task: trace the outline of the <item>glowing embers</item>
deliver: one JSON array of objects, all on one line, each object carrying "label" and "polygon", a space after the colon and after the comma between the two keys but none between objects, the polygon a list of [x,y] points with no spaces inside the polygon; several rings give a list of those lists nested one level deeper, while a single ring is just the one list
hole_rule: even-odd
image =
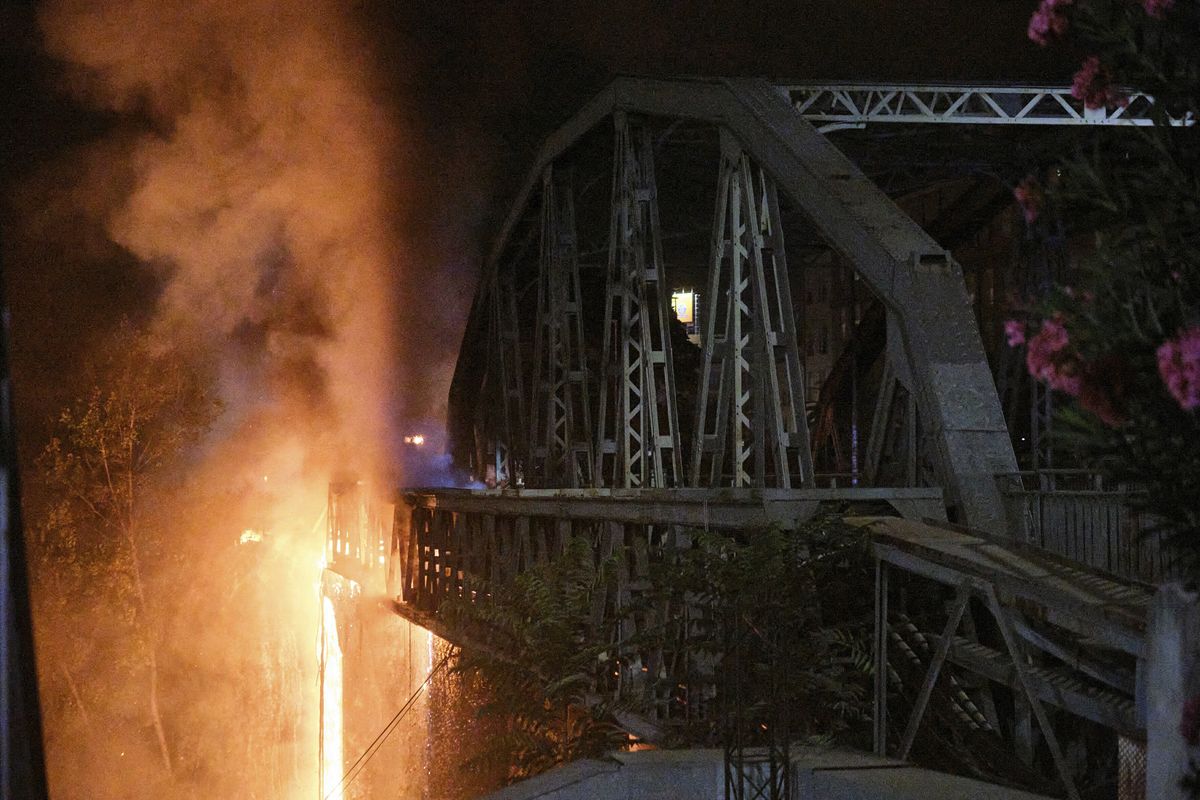
[{"label": "glowing embers", "polygon": [[239,544],[260,543],[264,540],[264,533],[261,531],[253,529],[244,529],[240,535],[239,540]]},{"label": "glowing embers", "polygon": [[343,738],[343,684],[342,653],[338,637],[336,613],[333,598],[323,594],[322,599],[320,670],[320,781],[322,797],[336,796],[344,771]]}]

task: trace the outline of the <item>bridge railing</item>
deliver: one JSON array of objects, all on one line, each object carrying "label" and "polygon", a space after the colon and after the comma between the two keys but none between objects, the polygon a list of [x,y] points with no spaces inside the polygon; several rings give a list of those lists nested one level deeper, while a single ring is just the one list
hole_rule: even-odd
[{"label": "bridge railing", "polygon": [[1029,543],[1083,564],[1124,578],[1156,584],[1173,576],[1177,567],[1163,541],[1163,534],[1155,528],[1153,517],[1137,509],[1138,490],[1127,487],[1106,487],[1102,477],[1094,471],[1077,469],[1048,469],[997,474],[998,485],[1005,500],[1010,527],[1014,531],[1023,531]]},{"label": "bridge railing", "polygon": [[[473,491],[440,489],[406,491],[397,504],[393,558],[400,566],[394,590],[401,605],[436,624],[440,607],[449,597],[487,603],[491,588],[509,584],[525,571],[563,555],[574,538],[589,542],[595,564],[607,563],[609,578],[593,599],[593,624],[620,644],[613,680],[596,689],[637,707],[639,715],[655,723],[677,723],[706,719],[717,681],[712,658],[685,647],[693,625],[703,624],[703,612],[679,596],[663,597],[650,580],[659,566],[700,530],[751,530],[791,525],[815,515],[823,503],[847,503],[878,512],[886,504],[893,513],[917,519],[943,516],[945,507],[940,489],[688,490],[571,490]],[[439,636],[469,638],[472,632],[443,630]]]},{"label": "bridge railing", "polygon": [[[490,602],[491,592],[511,584],[521,573],[562,556],[576,537],[589,542],[596,565],[606,560],[610,574],[593,599],[593,626],[614,642],[655,642],[612,652],[614,674],[594,689],[599,694],[627,702],[655,724],[703,718],[703,686],[712,684],[712,674],[701,674],[699,661],[682,651],[683,636],[664,635],[662,631],[687,619],[689,610],[682,607],[680,598],[656,597],[653,603],[647,602],[653,568],[675,546],[680,530],[651,523],[637,524],[544,515],[531,506],[524,515],[447,508],[435,495],[409,495],[397,514],[409,513],[407,536],[403,547],[399,601],[422,613],[436,616],[443,603],[452,597],[473,603]],[[445,631],[443,635],[486,643],[487,631]]]},{"label": "bridge railing", "polygon": [[382,580],[385,571],[388,552],[390,511],[375,498],[368,485],[361,481],[351,480],[329,483],[326,520],[327,524],[324,561],[327,568],[363,586]]}]

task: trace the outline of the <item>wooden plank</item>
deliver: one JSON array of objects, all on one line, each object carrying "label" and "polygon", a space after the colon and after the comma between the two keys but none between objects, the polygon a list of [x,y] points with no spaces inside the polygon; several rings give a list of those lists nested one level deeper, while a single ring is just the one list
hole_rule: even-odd
[{"label": "wooden plank", "polygon": [[[991,582],[1003,593],[1020,597],[1043,606],[1049,622],[1138,657],[1144,648],[1144,631],[1130,626],[1122,620],[1111,619],[1106,613],[1106,607],[1075,604],[1056,604],[1044,593],[1030,587],[1027,582],[997,574],[991,577]],[[975,577],[975,588],[981,591],[989,584],[989,579],[951,566],[886,545],[877,543],[871,546],[875,556],[904,570],[950,586],[956,586],[966,577]]]},{"label": "wooden plank", "polygon": [[[1080,569],[1058,564],[1052,558],[1046,561],[1051,576],[1029,575],[998,569],[988,562],[966,555],[961,548],[947,547],[935,542],[923,543],[880,535],[874,537],[876,542],[887,541],[922,559],[988,580],[1005,583],[1005,589],[1020,587],[1020,593],[1034,600],[1043,600],[1049,604],[1073,608],[1089,607],[1134,629],[1144,630],[1145,617],[1143,607],[1130,601],[1143,597],[1134,584],[1124,583]],[[893,520],[883,520],[889,527]],[[879,529],[873,526],[873,534]]]}]

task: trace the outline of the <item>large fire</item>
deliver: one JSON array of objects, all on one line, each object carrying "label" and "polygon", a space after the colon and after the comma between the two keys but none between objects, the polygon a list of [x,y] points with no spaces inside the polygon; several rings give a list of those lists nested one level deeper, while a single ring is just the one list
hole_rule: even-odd
[{"label": "large fire", "polygon": [[[161,504],[169,542],[158,578],[180,607],[151,626],[163,672],[163,746],[123,757],[122,769],[97,788],[90,774],[113,771],[102,729],[130,730],[131,745],[142,746],[124,710],[142,708],[143,684],[120,677],[106,650],[118,634],[94,637],[75,662],[57,665],[75,695],[49,753],[56,793],[101,797],[146,796],[311,797],[335,790],[347,767],[421,680],[429,643],[380,612],[379,591],[363,603],[352,643],[338,639],[338,616],[350,607],[327,597],[313,567],[326,543],[305,523],[322,513],[329,476],[340,468],[383,476],[396,459],[398,375],[395,310],[411,247],[400,240],[404,132],[371,58],[372,37],[352,7],[334,0],[163,1],[43,0],[39,16],[47,53],[70,70],[79,100],[120,121],[51,175],[65,212],[46,228],[69,232],[83,215],[109,240],[96,259],[120,256],[112,284],[154,287],[140,299],[138,325],[156,342],[176,344],[211,361],[222,413],[167,481],[182,488]],[[400,780],[386,770],[420,773],[421,743],[416,733],[371,768],[394,796],[420,797],[415,778]],[[378,636],[368,649],[358,644],[367,625]],[[201,556],[189,558],[175,544],[186,539]],[[378,571],[386,556],[364,552]]]},{"label": "large fire", "polygon": [[320,781],[322,798],[332,798],[338,795],[344,768],[344,742],[342,650],[338,638],[337,618],[333,600],[327,596],[322,596],[322,603],[320,669]]}]

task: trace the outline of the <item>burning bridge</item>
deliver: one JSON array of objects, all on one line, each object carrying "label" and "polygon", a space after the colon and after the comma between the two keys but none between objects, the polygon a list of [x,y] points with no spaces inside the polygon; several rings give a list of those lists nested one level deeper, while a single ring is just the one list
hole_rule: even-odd
[{"label": "burning bridge", "polygon": [[[1084,111],[1064,89],[924,86],[776,86],[761,80],[666,80],[621,77],[549,137],[519,191],[483,269],[451,388],[448,417],[453,457],[488,489],[402,491],[393,532],[390,573],[398,610],[452,640],[470,637],[443,625],[436,612],[445,596],[471,597],[563,552],[572,537],[589,541],[597,558],[617,558],[616,576],[596,612],[601,616],[634,606],[651,570],[700,528],[749,534],[772,525],[789,531],[825,508],[868,522],[876,561],[875,750],[904,758],[919,744],[922,718],[930,715],[990,753],[962,769],[1005,778],[1040,773],[1072,798],[1085,765],[1067,758],[1063,735],[1098,737],[1120,760],[1122,781],[1137,767],[1143,721],[1134,699],[1150,585],[1168,568],[1119,492],[1079,469],[1057,469],[1046,435],[1053,398],[1029,378],[999,336],[1006,296],[1040,293],[1068,269],[1070,252],[1062,237],[1028,230],[1011,204],[1011,187],[1038,159],[1092,125],[1148,125],[1151,98],[1139,95],[1117,112]],[[762,796],[782,796],[789,771],[776,769],[788,743],[735,736],[726,743],[730,793],[741,796],[753,761]],[[631,673],[613,691],[638,694],[642,702],[630,728],[651,739],[681,711],[669,692]],[[681,685],[709,680],[682,654],[661,647],[624,658],[625,667]],[[646,608],[622,626],[653,626],[688,609]],[[944,628],[911,609],[915,597],[939,601]]]}]

